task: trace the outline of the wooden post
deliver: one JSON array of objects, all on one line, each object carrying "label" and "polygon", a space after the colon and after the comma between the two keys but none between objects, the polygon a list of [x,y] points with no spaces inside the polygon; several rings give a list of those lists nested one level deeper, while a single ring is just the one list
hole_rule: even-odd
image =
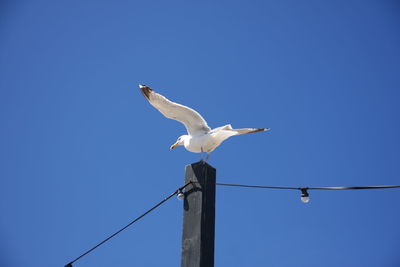
[{"label": "wooden post", "polygon": [[216,169],[204,162],[198,162],[186,166],[185,173],[185,184],[189,182],[194,182],[185,188],[184,208],[183,236],[182,239],[182,252],[181,267],[214,267],[215,208]]}]

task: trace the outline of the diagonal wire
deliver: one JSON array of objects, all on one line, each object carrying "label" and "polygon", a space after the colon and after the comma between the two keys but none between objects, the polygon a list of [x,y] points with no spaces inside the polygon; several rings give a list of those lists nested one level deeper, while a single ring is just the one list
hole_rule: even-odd
[{"label": "diagonal wire", "polygon": [[79,256],[64,266],[65,267],[70,267],[74,266],[72,264],[88,254],[100,246],[105,243],[118,234],[123,231],[130,226],[135,223],[148,214],[160,206],[172,197],[180,192],[190,184],[193,183],[190,181],[183,186],[179,188],[158,203],[154,206],[141,215],[136,218],[116,232],[111,235],[96,245]]}]

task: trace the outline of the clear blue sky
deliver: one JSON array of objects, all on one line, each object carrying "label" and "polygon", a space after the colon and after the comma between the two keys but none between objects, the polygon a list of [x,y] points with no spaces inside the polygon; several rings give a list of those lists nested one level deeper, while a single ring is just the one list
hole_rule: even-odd
[{"label": "clear blue sky", "polygon": [[[218,182],[286,186],[343,186],[399,184],[400,44],[400,4],[395,1],[175,1],[43,1],[3,1],[0,8],[0,265],[10,267],[62,266],[118,229],[183,184],[184,165],[199,161],[199,155],[190,153],[181,147],[169,152],[169,146],[186,130],[179,123],[166,119],[146,102],[136,85],[143,82],[176,102],[185,104],[199,111],[213,128],[229,123],[236,127],[270,127],[272,131],[231,138],[211,154],[210,164],[217,169]],[[311,266],[392,267],[400,265],[400,190],[337,191],[331,192],[311,191],[311,203],[301,204],[299,192],[241,189],[219,187],[217,193],[215,266],[241,267],[246,266]],[[182,223],[182,202],[174,198],[150,215],[78,262],[73,266],[179,266]]]}]

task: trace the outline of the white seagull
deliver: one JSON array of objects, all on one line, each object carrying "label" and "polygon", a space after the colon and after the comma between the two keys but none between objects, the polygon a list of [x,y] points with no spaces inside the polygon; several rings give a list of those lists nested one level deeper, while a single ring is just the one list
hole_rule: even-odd
[{"label": "white seagull", "polygon": [[171,101],[154,91],[146,85],[139,85],[140,90],[149,102],[166,117],[181,122],[186,127],[188,134],[180,136],[174,144],[169,149],[173,149],[178,146],[184,146],[189,152],[200,153],[207,152],[207,160],[210,153],[214,150],[225,140],[232,136],[270,130],[267,128],[251,128],[233,129],[230,124],[213,129],[209,127],[203,117],[196,111],[188,107]]}]

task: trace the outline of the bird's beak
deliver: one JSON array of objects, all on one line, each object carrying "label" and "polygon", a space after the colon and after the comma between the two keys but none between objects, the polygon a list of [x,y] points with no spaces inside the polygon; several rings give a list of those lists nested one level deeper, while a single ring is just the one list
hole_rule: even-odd
[{"label": "bird's beak", "polygon": [[178,142],[176,142],[176,143],[170,146],[170,150],[171,150],[178,146]]}]

